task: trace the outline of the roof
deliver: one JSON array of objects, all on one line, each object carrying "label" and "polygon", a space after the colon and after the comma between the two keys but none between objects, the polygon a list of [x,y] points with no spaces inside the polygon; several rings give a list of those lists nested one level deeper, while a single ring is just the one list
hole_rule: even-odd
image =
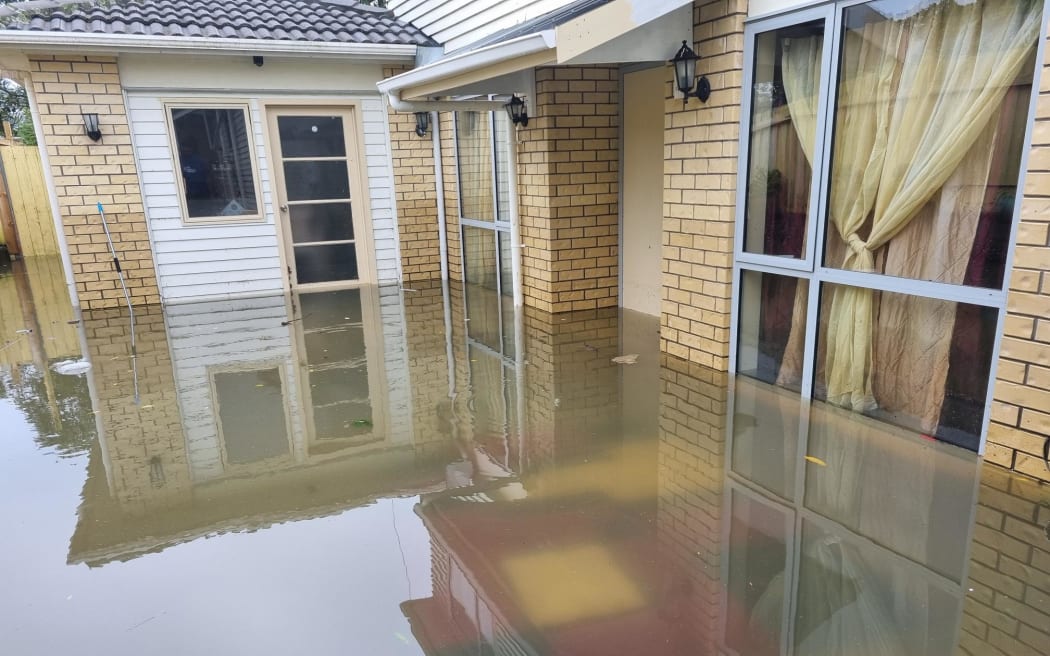
[{"label": "roof", "polygon": [[436,45],[432,40],[412,24],[398,20],[390,11],[348,0],[99,0],[69,3],[36,0],[0,6],[0,24],[7,30],[26,32],[55,32],[75,34],[118,35],[181,38],[185,37],[316,43],[419,45]]},{"label": "roof", "polygon": [[578,0],[567,5],[482,38],[453,52],[464,52],[476,50],[486,46],[508,41],[515,38],[552,29],[568,22],[612,1],[613,0]]}]

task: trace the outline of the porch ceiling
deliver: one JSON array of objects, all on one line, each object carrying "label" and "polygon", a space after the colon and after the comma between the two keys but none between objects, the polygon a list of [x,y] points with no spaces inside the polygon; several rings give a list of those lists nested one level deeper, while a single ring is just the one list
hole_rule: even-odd
[{"label": "porch ceiling", "polygon": [[521,28],[509,33],[500,41],[489,37],[476,45],[383,81],[378,86],[390,99],[392,105],[460,96],[528,94],[531,88],[532,70],[539,66],[651,62],[669,60],[682,41],[692,38],[692,0],[610,0],[582,13],[553,24],[542,17],[532,23],[546,28],[523,35]]}]

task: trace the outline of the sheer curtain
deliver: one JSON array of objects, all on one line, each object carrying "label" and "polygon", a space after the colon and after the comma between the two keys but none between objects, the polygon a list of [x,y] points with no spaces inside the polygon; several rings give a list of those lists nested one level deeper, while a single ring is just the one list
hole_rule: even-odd
[{"label": "sheer curtain", "polygon": [[[836,127],[837,133],[831,187],[831,221],[847,248],[840,266],[850,270],[875,271],[875,253],[901,233],[958,170],[961,163],[987,131],[1007,92],[1034,48],[1041,21],[1041,4],[1033,1],[995,2],[980,0],[966,6],[945,1],[905,20],[876,22],[846,36],[844,66],[860,74],[842,84]],[[834,291],[829,317],[826,361],[827,397],[831,402],[857,410],[871,410],[878,406],[873,390],[874,297],[872,290],[842,287]],[[958,234],[951,224],[953,212],[939,212],[930,219],[944,222],[946,234]],[[939,330],[950,332],[950,321]],[[866,237],[860,236],[871,221]]]}]

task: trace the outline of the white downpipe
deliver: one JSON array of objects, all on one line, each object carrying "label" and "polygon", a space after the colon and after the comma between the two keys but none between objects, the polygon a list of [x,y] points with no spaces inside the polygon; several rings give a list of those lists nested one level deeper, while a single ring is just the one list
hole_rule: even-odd
[{"label": "white downpipe", "polygon": [[58,200],[54,178],[51,168],[38,107],[33,89],[30,75],[24,86],[26,91],[42,164],[44,178],[48,193],[56,234],[56,238],[63,266],[67,288],[72,306],[76,309],[80,307],[78,294],[76,288],[71,258],[61,218],[61,210]]},{"label": "white downpipe", "polygon": [[521,253],[523,249],[521,238],[519,210],[519,200],[520,196],[518,188],[517,171],[517,127],[511,124],[509,151],[510,162],[508,180],[512,196],[510,205],[511,215],[511,241],[512,263],[512,275],[514,282],[513,298],[515,307],[520,309],[523,305],[523,285],[521,269]]},{"label": "white downpipe", "polygon": [[439,130],[439,114],[435,110],[431,115],[431,132],[433,143],[433,154],[435,173],[435,180],[437,207],[437,217],[439,237],[440,267],[442,281],[449,279],[447,255],[448,251],[445,201],[444,194],[444,185],[442,153]]}]

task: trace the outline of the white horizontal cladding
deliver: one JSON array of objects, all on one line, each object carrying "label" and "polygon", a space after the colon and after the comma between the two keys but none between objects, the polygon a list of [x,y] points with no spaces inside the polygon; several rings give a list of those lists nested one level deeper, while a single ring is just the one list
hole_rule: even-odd
[{"label": "white horizontal cladding", "polygon": [[[276,98],[282,103],[309,105],[312,100],[330,105],[335,100],[357,105],[363,136],[364,170],[371,209],[376,277],[379,282],[394,282],[400,279],[393,178],[389,150],[389,135],[385,104],[375,92],[341,96],[302,94],[287,96],[257,91],[186,91],[173,89],[128,90],[128,113],[163,302],[172,303],[282,293],[285,283],[275,213],[271,156],[266,152],[264,103]],[[248,105],[260,179],[262,220],[236,223],[185,223],[176,186],[179,181],[167,131],[164,103],[167,99],[182,102],[192,98]],[[148,57],[125,65],[135,80],[145,80],[150,73],[163,72],[164,68]],[[202,81],[183,80],[188,84],[203,85],[209,69],[200,66],[195,77]],[[334,76],[334,71],[327,71],[321,78]],[[252,87],[257,82],[245,80],[241,82]]]},{"label": "white horizontal cladding", "polygon": [[[168,138],[164,112],[164,98],[155,94],[128,94],[129,120],[138,168],[142,173],[143,199],[158,271],[158,281],[163,302],[176,302],[202,298],[230,298],[241,296],[282,293],[284,285],[270,187],[270,160],[265,151],[262,119],[257,102],[253,99],[229,98],[230,102],[246,102],[249,107],[252,134],[263,196],[261,200],[263,220],[249,223],[185,224],[182,219],[178,193],[176,167]],[[230,262],[250,261],[252,265],[229,270]],[[177,272],[166,266],[174,263],[182,265]]]},{"label": "white horizontal cladding", "polygon": [[178,396],[192,477],[195,482],[202,482],[223,476],[225,472],[219,428],[218,406],[212,392],[211,377],[216,370],[282,369],[293,443],[298,443],[302,430],[292,353],[291,329],[281,325],[288,317],[284,295],[260,297],[260,298],[186,304],[169,307],[165,314]]},{"label": "white horizontal cladding", "polygon": [[377,62],[358,63],[347,60],[307,60],[277,56],[264,57],[263,66],[256,66],[250,57],[224,57],[189,55],[181,55],[173,62],[172,56],[151,53],[122,55],[118,59],[122,85],[126,89],[214,90],[227,92],[231,90],[264,91],[276,93],[300,92],[305,93],[374,93],[376,85],[383,77],[382,64]]},{"label": "white horizontal cladding", "polygon": [[400,19],[410,22],[440,43],[444,44],[447,51],[452,51],[469,45],[478,40],[571,4],[572,0],[389,0],[388,5]]},{"label": "white horizontal cladding", "polygon": [[274,40],[204,37],[133,35],[7,30],[0,33],[0,46],[15,46],[28,52],[54,53],[68,47],[78,53],[125,53],[144,52],[173,54],[178,53],[265,55],[269,53],[290,56],[315,58],[322,57],[355,57],[383,61],[414,61],[416,49],[415,45]]},{"label": "white horizontal cladding", "polygon": [[818,4],[825,4],[828,0],[750,0],[748,3],[748,13],[749,17],[755,17],[784,12]]}]

